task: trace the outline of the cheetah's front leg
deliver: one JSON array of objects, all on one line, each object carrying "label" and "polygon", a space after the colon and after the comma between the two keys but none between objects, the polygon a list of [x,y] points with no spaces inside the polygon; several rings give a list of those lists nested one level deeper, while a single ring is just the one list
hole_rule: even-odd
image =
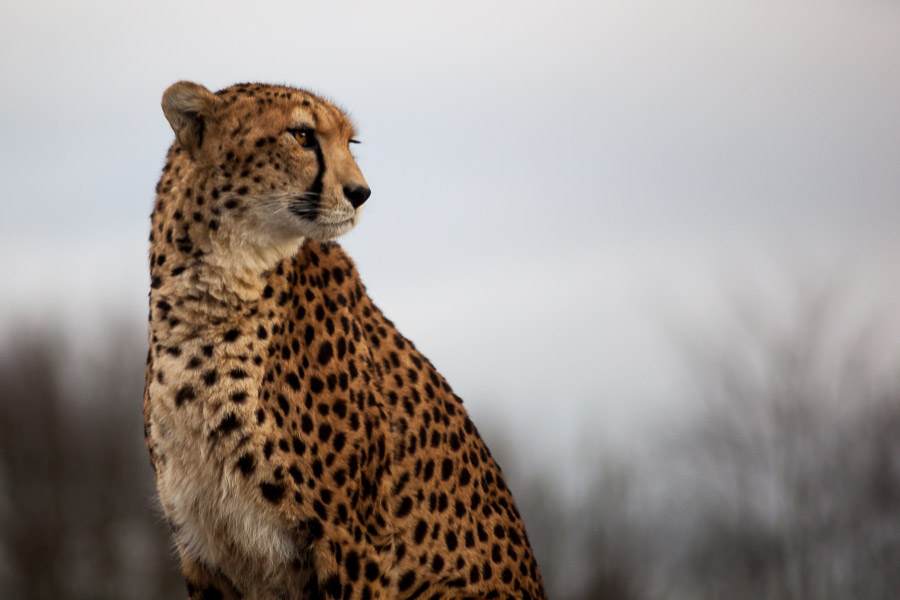
[{"label": "cheetah's front leg", "polygon": [[182,559],[182,570],[186,582],[189,600],[245,600],[242,595],[227,578],[217,569],[208,567],[187,557],[184,553],[181,553]]}]

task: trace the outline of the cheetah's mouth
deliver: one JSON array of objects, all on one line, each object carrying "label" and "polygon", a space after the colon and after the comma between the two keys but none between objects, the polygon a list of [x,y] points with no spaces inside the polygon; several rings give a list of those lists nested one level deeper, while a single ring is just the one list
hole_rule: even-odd
[{"label": "cheetah's mouth", "polygon": [[316,239],[327,240],[336,238],[348,232],[355,226],[358,212],[354,210],[350,212],[323,207],[319,196],[306,193],[291,198],[288,203],[288,211],[299,218],[302,223],[303,235]]},{"label": "cheetah's mouth", "polygon": [[288,209],[291,213],[305,220],[312,221],[316,221],[320,214],[319,206],[317,202],[311,202],[308,198],[301,196],[293,199],[289,202]]}]

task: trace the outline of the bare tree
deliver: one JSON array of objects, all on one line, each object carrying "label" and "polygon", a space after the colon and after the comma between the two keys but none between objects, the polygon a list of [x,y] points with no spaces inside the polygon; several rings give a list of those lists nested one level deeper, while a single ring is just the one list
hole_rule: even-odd
[{"label": "bare tree", "polygon": [[693,353],[701,405],[700,415],[684,441],[688,477],[676,484],[692,491],[680,499],[691,503],[691,528],[682,555],[668,562],[667,590],[659,593],[661,597],[734,598],[888,598],[900,588],[900,469],[900,393],[869,367],[879,362],[881,347],[868,329],[857,335],[841,310],[841,295],[828,288],[801,296],[782,322],[746,305],[737,307],[737,319],[725,340]]},{"label": "bare tree", "polygon": [[73,352],[59,328],[22,328],[7,336],[0,357],[0,560],[0,597],[28,599],[73,598],[155,598],[183,596],[182,584],[177,577],[164,525],[153,507],[152,476],[143,446],[140,411],[144,343],[138,335],[104,333]]}]

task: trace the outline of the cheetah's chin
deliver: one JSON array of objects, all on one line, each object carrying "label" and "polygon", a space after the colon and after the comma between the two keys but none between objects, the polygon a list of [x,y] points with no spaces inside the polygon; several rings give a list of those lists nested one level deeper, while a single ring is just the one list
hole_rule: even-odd
[{"label": "cheetah's chin", "polygon": [[320,222],[316,222],[311,230],[306,236],[320,241],[326,241],[335,239],[349,232],[356,224],[354,218],[350,218],[346,220],[336,223]]}]

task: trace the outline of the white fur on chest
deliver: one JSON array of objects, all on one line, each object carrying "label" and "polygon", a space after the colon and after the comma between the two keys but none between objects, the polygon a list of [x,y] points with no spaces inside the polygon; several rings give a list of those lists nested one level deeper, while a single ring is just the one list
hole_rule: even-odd
[{"label": "white fur on chest", "polygon": [[170,447],[167,453],[167,461],[158,474],[160,495],[165,511],[176,526],[175,536],[183,552],[192,559],[206,565],[215,565],[226,571],[253,573],[256,577],[271,576],[284,570],[297,555],[297,547],[280,521],[251,496],[245,482],[238,480],[232,464],[227,464],[213,457],[202,458],[199,454],[191,455]]},{"label": "white fur on chest", "polygon": [[[179,374],[163,381],[152,380],[149,387],[151,432],[156,449],[165,459],[157,464],[157,485],[161,503],[174,528],[175,537],[181,551],[186,557],[207,566],[215,567],[245,583],[285,572],[299,553],[295,540],[274,508],[266,505],[252,479],[242,475],[236,467],[236,448],[230,439],[212,443],[209,433],[223,417],[237,408],[221,400],[237,389],[233,384],[228,388],[203,386],[197,379],[198,374],[182,371],[181,364],[183,357],[163,355],[156,357],[155,365],[161,372]],[[179,407],[173,400],[183,384],[203,392],[202,397],[192,398]],[[183,355],[202,356],[201,340],[179,344]],[[217,368],[223,372],[232,367],[229,356],[216,356]],[[249,414],[238,415],[243,422],[249,422]],[[252,386],[249,376],[242,384]]]}]

